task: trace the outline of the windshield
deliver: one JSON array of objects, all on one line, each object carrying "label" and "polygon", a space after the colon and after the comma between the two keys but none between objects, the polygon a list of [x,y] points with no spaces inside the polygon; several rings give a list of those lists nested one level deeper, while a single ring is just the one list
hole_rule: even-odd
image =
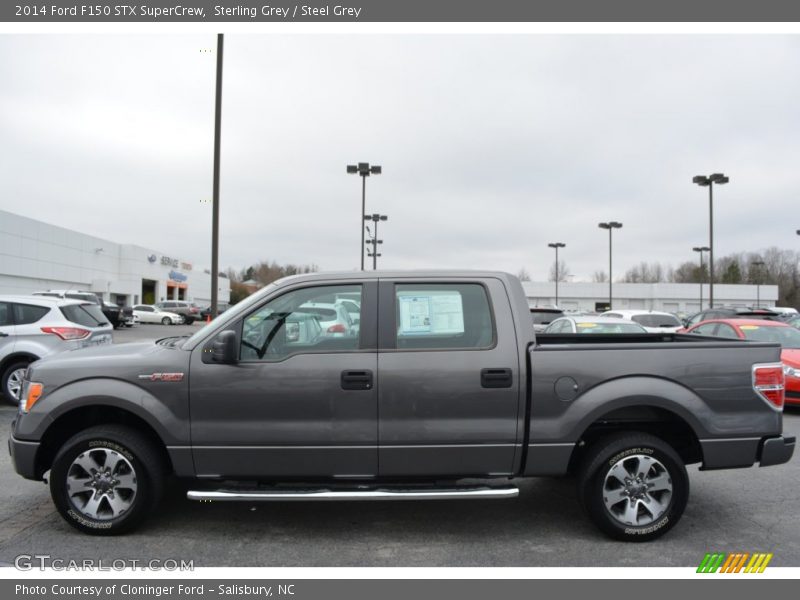
[{"label": "windshield", "polygon": [[800,349],[800,331],[790,326],[769,326],[743,325],[739,327],[746,339],[755,341],[772,342],[776,342],[781,344],[782,348],[791,349]]},{"label": "windshield", "polygon": [[[265,295],[269,293],[267,290],[271,290],[276,284],[283,280],[278,280],[270,284],[235,305],[237,309],[236,314],[241,314],[246,311],[249,307],[260,301]],[[211,321],[187,339],[183,345],[189,348],[208,335],[207,327],[212,327],[216,325],[215,321]],[[226,306],[226,309],[231,307],[221,303],[220,306]]]},{"label": "windshield", "polygon": [[648,314],[642,314],[631,317],[633,321],[645,327],[657,328],[660,327],[681,327],[684,325],[674,316],[670,315]]},{"label": "windshield", "polygon": [[576,322],[576,329],[578,333],[593,334],[600,334],[647,333],[644,328],[634,323],[616,323]]}]

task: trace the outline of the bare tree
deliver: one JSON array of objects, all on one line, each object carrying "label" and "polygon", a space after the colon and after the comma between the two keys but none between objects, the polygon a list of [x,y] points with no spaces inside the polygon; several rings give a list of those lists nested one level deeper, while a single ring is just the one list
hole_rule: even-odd
[{"label": "bare tree", "polygon": [[530,275],[527,270],[523,267],[524,268],[521,268],[517,274],[517,277],[521,280],[519,281],[527,282],[531,281],[531,279]]},{"label": "bare tree", "polygon": [[548,281],[552,282],[556,282],[556,273],[558,276],[558,281],[563,282],[567,281],[572,275],[566,262],[560,259],[557,266],[554,260],[552,267],[551,265]]},{"label": "bare tree", "polygon": [[604,271],[595,271],[592,276],[592,281],[595,283],[606,283],[608,280],[608,274]]}]

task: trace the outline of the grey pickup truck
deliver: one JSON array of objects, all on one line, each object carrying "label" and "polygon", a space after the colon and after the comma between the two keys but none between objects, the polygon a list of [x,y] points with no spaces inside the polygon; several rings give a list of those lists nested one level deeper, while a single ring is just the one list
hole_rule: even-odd
[{"label": "grey pickup truck", "polygon": [[776,465],[790,460],[796,439],[782,436],[784,384],[779,345],[675,334],[589,335],[535,335],[523,287],[514,276],[496,272],[447,271],[314,274],[285,278],[259,291],[189,337],[81,350],[38,361],[29,366],[9,446],[17,472],[25,478],[49,481],[53,501],[66,522],[91,535],[129,532],[155,509],[169,476],[190,480],[188,499],[200,501],[393,500],[516,497],[518,478],[576,476],[579,503],[601,531],[621,540],[642,541],[658,538],[678,522],[689,498],[688,463],[712,469]]}]

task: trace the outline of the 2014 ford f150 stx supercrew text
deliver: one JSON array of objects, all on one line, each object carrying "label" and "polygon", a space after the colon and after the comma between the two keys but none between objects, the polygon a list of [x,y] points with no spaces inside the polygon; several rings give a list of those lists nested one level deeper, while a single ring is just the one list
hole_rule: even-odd
[{"label": "2014 ford f150 stx supercrew text", "polygon": [[792,457],[795,439],[782,436],[783,378],[779,345],[676,334],[535,335],[523,287],[513,275],[492,272],[451,271],[314,274],[280,279],[232,308],[190,337],[81,350],[41,360],[29,366],[9,446],[17,472],[29,479],[48,478],[54,503],[68,523],[86,533],[113,534],[130,530],[155,509],[168,476],[191,479],[190,499],[223,501],[508,498],[518,495],[514,478],[575,474],[579,499],[591,520],[604,532],[618,539],[641,541],[656,538],[678,523],[690,495],[686,464],[700,463],[703,470],[784,464]]}]

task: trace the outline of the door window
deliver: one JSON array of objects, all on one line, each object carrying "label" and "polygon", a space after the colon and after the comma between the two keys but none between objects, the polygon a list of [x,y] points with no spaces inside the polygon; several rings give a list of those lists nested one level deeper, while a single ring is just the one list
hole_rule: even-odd
[{"label": "door window", "polygon": [[720,323],[717,333],[718,336],[726,338],[739,339],[739,337],[733,327],[724,323]]},{"label": "door window", "polygon": [[9,326],[13,325],[13,321],[11,307],[10,303],[0,302],[0,326]]},{"label": "door window", "polygon": [[714,336],[716,331],[717,323],[709,323],[698,326],[696,329],[694,329],[692,333],[699,335]]},{"label": "door window", "polygon": [[35,323],[47,314],[51,310],[46,307],[13,303],[15,321],[18,325]]},{"label": "door window", "polygon": [[485,288],[481,284],[399,284],[395,285],[396,320],[396,349],[486,349],[494,346],[495,336],[492,314]]},{"label": "door window", "polygon": [[355,351],[359,349],[359,326],[350,319],[348,313],[336,304],[337,296],[343,294],[361,296],[361,284],[340,286],[321,286],[294,290],[270,301],[248,316],[243,320],[240,354],[241,361],[274,361],[284,359],[293,354],[308,353]]}]

